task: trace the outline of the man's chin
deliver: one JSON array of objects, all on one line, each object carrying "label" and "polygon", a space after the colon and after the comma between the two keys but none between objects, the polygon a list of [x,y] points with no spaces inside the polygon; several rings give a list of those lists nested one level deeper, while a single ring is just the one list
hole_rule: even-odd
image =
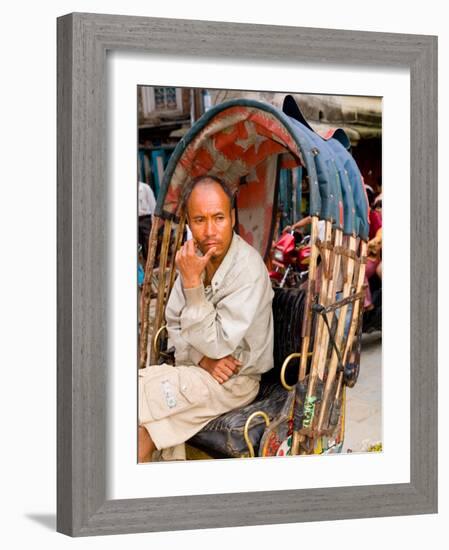
[{"label": "man's chin", "polygon": [[211,245],[207,245],[202,248],[203,252],[203,254],[206,254],[209,250],[214,249],[215,249],[215,251],[212,256],[213,257],[221,254],[220,253],[221,248],[220,248],[215,244]]}]

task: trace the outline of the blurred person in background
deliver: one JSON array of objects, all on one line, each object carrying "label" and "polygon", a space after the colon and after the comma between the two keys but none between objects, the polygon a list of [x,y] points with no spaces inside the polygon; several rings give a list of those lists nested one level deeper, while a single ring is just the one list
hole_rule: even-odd
[{"label": "blurred person in background", "polygon": [[142,254],[144,261],[146,261],[148,252],[148,244],[151,226],[152,215],[155,209],[156,203],[155,197],[153,191],[149,185],[143,182],[139,181],[138,196],[138,215],[139,219],[138,226],[138,242],[142,249]]},{"label": "blurred person in background", "polygon": [[365,282],[367,285],[365,297],[365,309],[369,311],[374,308],[372,297],[372,292],[370,282],[373,276],[377,275],[380,280],[382,279],[382,193],[375,197],[372,188],[365,185],[370,206],[370,215],[369,213],[370,226],[368,248],[368,253],[365,276]]}]

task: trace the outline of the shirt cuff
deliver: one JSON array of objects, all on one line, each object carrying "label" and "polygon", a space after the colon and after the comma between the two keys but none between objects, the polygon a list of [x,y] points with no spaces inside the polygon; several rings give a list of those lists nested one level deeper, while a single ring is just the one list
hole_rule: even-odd
[{"label": "shirt cuff", "polygon": [[183,289],[187,306],[198,305],[202,304],[207,302],[205,295],[204,289],[204,285],[202,283],[200,286],[186,289],[186,288]]},{"label": "shirt cuff", "polygon": [[196,349],[192,347],[191,347],[189,351],[189,355],[192,362],[198,366],[200,362],[204,356],[204,354],[200,352]]}]

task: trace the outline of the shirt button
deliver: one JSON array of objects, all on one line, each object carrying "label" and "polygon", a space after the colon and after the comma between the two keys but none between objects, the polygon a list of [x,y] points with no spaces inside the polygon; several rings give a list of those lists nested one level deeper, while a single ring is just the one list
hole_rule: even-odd
[{"label": "shirt button", "polygon": [[185,385],[183,385],[182,388],[183,391],[186,391],[187,390],[187,386]]}]

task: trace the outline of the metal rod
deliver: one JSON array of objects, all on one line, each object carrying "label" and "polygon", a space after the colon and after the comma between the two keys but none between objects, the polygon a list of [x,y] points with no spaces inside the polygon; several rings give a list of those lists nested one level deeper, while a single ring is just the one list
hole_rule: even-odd
[{"label": "metal rod", "polygon": [[250,458],[254,458],[255,456],[254,448],[250,439],[249,432],[249,427],[253,419],[257,417],[257,416],[261,416],[264,420],[267,427],[271,424],[268,415],[263,411],[256,411],[250,415],[247,420],[244,427],[244,438],[248,448]]}]

